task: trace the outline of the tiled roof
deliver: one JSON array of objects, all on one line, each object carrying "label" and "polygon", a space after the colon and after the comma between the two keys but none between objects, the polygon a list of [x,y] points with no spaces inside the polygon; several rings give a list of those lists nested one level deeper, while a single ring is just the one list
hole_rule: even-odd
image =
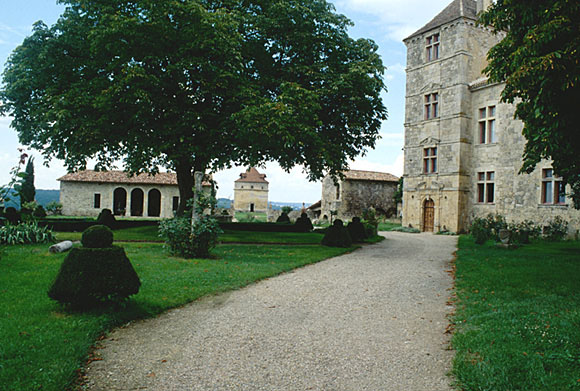
[{"label": "tiled roof", "polygon": [[358,170],[349,170],[344,172],[343,173],[346,180],[358,180],[377,181],[394,182],[398,182],[399,178],[389,173],[368,171]]},{"label": "tiled roof", "polygon": [[264,174],[260,174],[255,167],[251,167],[244,173],[240,173],[240,178],[235,181],[236,182],[242,182],[263,183],[267,183],[269,182],[265,180],[266,175]]},{"label": "tiled roof", "polygon": [[305,209],[311,210],[320,209],[321,207],[321,200],[318,201],[311,205],[307,208]]},{"label": "tiled roof", "polygon": [[473,0],[454,0],[442,11],[429,22],[410,36],[404,39],[404,41],[450,22],[463,17],[475,20],[477,19],[476,12],[477,14],[477,1]]},{"label": "tiled roof", "polygon": [[[122,171],[101,171],[85,170],[67,174],[57,179],[57,180],[65,182],[77,182],[100,183],[138,184],[172,185],[177,186],[177,177],[175,173],[161,172],[154,175],[146,174],[139,174],[131,176],[126,172]],[[212,186],[209,182],[204,181],[202,186]]]}]

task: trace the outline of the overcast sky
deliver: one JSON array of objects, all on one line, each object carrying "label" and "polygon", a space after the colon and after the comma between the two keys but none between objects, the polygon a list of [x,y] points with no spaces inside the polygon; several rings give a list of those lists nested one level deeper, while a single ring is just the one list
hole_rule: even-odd
[{"label": "overcast sky", "polygon": [[[387,172],[400,176],[403,172],[403,151],[405,79],[405,47],[401,40],[423,26],[452,1],[450,0],[337,0],[333,2],[338,12],[345,15],[354,22],[355,26],[350,29],[350,35],[354,38],[372,38],[379,46],[379,52],[387,68],[385,80],[389,92],[382,95],[390,117],[383,124],[381,130],[382,138],[378,141],[375,149],[351,163],[351,168]],[[31,32],[32,23],[41,20],[48,25],[52,25],[65,8],[61,5],[56,4],[56,0],[0,0],[0,63],[3,71],[8,56]],[[288,202],[315,202],[321,198],[321,184],[308,182],[299,166],[287,174],[275,162],[258,169],[267,175],[267,179],[270,183],[269,201]],[[9,180],[9,171],[17,163],[19,142],[16,132],[9,127],[11,121],[10,117],[0,117],[0,184],[6,184]],[[59,182],[55,179],[67,173],[61,162],[52,160],[49,167],[41,166],[42,158],[40,152],[32,150],[32,154],[35,158],[35,184],[37,189],[59,189]],[[245,168],[234,168],[213,174],[219,185],[218,197],[233,198],[233,182]]]}]

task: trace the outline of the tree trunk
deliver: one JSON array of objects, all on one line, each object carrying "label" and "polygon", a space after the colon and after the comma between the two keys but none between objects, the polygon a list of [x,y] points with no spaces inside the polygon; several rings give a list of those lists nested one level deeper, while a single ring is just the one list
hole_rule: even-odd
[{"label": "tree trunk", "polygon": [[194,179],[194,171],[200,171],[205,174],[206,164],[197,160],[192,164],[186,160],[181,160],[176,163],[176,169],[177,179],[180,196],[179,205],[175,215],[179,216],[183,216],[186,209],[187,201],[193,199]]},{"label": "tree trunk", "polygon": [[186,208],[187,201],[193,198],[193,189],[194,181],[192,169],[193,169],[192,165],[185,162],[178,162],[176,165],[176,172],[179,191],[180,196],[179,201],[179,205],[175,215],[179,216],[183,216]]}]

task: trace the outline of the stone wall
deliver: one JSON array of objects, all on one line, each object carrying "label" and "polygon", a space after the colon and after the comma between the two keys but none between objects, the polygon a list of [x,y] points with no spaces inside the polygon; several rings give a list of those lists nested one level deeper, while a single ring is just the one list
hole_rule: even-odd
[{"label": "stone wall", "polygon": [[335,184],[331,177],[324,177],[322,184],[321,219],[325,218],[330,219],[331,211],[337,211],[336,217],[345,220],[350,220],[356,216],[361,217],[364,210],[372,206],[382,215],[386,215],[388,217],[396,215],[396,205],[394,198],[398,183],[394,182],[363,180],[340,180]]}]

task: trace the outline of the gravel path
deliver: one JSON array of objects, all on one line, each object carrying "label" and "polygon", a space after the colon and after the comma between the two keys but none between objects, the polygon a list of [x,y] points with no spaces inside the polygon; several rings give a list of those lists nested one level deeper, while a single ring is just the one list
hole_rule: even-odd
[{"label": "gravel path", "polygon": [[237,291],[204,299],[151,320],[141,321],[112,332],[97,351],[104,360],[92,362],[87,370],[87,389],[94,391],[127,390],[248,390],[295,391],[300,390],[451,391],[446,374],[450,368],[452,352],[446,350],[448,339],[444,333],[447,323],[446,316],[451,310],[446,303],[453,280],[446,272],[456,246],[456,238],[429,234],[411,234],[388,232],[383,242],[267,280]]}]

